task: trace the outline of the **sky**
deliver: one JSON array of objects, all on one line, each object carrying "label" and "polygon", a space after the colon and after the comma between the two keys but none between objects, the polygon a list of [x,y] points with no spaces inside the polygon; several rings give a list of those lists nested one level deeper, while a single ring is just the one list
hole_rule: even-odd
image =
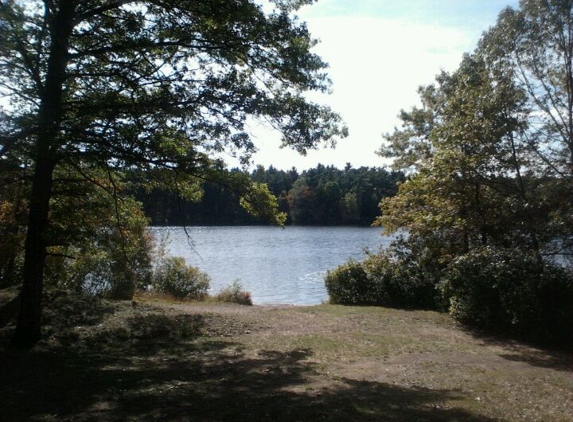
[{"label": "sky", "polygon": [[418,103],[417,87],[432,83],[440,70],[453,71],[457,68],[464,53],[470,52],[475,48],[482,33],[495,23],[499,13],[507,6],[518,7],[518,0],[319,0],[314,4],[300,9],[296,14],[300,20],[306,22],[311,34],[321,42],[313,49],[330,65],[328,72],[333,82],[331,95],[314,95],[312,99],[328,105],[342,116],[350,132],[350,136],[339,141],[335,149],[320,149],[303,156],[286,148],[280,150],[280,134],[260,127],[254,127],[255,142],[260,151],[254,157],[254,163],[286,170],[295,166],[299,171],[314,167],[319,163],[342,168],[348,163],[357,168],[362,166],[377,167],[387,165],[388,161],[375,154],[383,142],[382,134],[390,132],[399,124],[398,115],[401,109],[408,109]]}]

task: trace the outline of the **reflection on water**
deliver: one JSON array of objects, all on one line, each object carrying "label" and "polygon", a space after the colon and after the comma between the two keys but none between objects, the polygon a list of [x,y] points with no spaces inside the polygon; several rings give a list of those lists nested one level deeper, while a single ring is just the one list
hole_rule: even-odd
[{"label": "reflection on water", "polygon": [[331,270],[351,258],[359,260],[364,257],[363,248],[375,250],[388,244],[391,238],[381,236],[381,228],[329,227],[288,227],[284,229],[276,227],[241,227],[187,227],[188,238],[183,228],[153,228],[151,232],[158,237],[167,234],[169,241],[167,248],[169,254],[184,257],[189,265],[196,266],[210,275],[212,280],[211,285],[214,293],[236,280],[240,281],[244,289],[251,292],[255,304],[284,304],[307,305],[320,304],[328,299],[323,280],[327,270]]}]

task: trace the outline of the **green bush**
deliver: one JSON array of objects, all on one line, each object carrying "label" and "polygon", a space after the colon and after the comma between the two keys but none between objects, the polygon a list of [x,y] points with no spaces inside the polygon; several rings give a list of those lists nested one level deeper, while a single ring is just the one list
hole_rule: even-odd
[{"label": "green bush", "polygon": [[210,279],[208,275],[202,272],[197,268],[186,265],[185,260],[180,257],[168,257],[161,260],[155,271],[152,282],[152,288],[157,292],[170,295],[178,299],[194,299],[201,300],[206,296],[210,285]]},{"label": "green bush", "polygon": [[230,285],[223,289],[217,294],[215,298],[219,301],[232,303],[236,303],[249,306],[253,305],[251,296],[250,292],[244,291],[242,286],[239,281],[235,281]]},{"label": "green bush", "polygon": [[326,274],[325,281],[326,289],[329,295],[330,303],[337,304],[354,304],[358,305],[371,304],[376,304],[377,295],[375,290],[375,286],[369,278],[361,263],[351,260]]},{"label": "green bush", "polygon": [[525,339],[553,343],[566,343],[573,344],[573,335],[567,321],[573,321],[573,276],[569,271],[554,264],[542,261],[533,253],[517,249],[498,249],[485,247],[470,252],[454,260],[446,270],[444,279],[440,286],[444,298],[449,304],[449,312],[457,320],[479,328],[493,329],[520,336]]},{"label": "green bush", "polygon": [[389,253],[370,254],[367,259],[361,262],[351,261],[327,273],[325,282],[331,303],[344,304],[371,305],[406,308],[415,308],[432,309],[436,308],[436,296],[435,281],[431,278],[426,277],[416,261],[403,258],[399,259]]},{"label": "green bush", "polygon": [[399,258],[388,253],[380,253],[375,255],[370,255],[362,264],[368,276],[376,286],[375,292],[378,296],[377,303],[383,306],[413,309],[436,309],[436,282],[418,262],[405,255]]}]

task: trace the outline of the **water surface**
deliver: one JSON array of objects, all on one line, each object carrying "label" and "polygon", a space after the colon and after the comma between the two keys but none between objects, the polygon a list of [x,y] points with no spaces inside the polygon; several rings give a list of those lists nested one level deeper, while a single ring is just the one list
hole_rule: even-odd
[{"label": "water surface", "polygon": [[169,241],[167,249],[170,255],[183,256],[189,265],[196,266],[210,275],[213,294],[237,279],[251,295],[255,304],[283,304],[306,305],[320,304],[328,299],[324,284],[325,273],[352,258],[359,260],[364,258],[364,247],[374,251],[389,244],[390,238],[382,236],[380,228],[334,227],[266,227],[237,226],[233,227],[187,227],[188,237],[183,228],[154,228],[153,233],[159,238],[167,233]]}]

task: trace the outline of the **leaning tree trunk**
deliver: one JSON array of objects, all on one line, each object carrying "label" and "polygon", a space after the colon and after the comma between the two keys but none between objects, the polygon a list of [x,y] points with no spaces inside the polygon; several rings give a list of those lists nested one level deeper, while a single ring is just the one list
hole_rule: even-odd
[{"label": "leaning tree trunk", "polygon": [[20,300],[20,311],[13,341],[17,346],[28,347],[36,343],[41,338],[41,319],[44,269],[46,260],[47,235],[49,222],[49,205],[52,192],[53,173],[56,163],[62,117],[63,88],[68,57],[69,40],[73,27],[73,19],[77,1],[73,0],[61,0],[52,8],[53,16],[47,16],[46,23],[50,31],[51,41],[46,78],[44,82],[40,108],[38,118],[38,132],[36,142],[36,153],[25,245],[23,284]]}]

